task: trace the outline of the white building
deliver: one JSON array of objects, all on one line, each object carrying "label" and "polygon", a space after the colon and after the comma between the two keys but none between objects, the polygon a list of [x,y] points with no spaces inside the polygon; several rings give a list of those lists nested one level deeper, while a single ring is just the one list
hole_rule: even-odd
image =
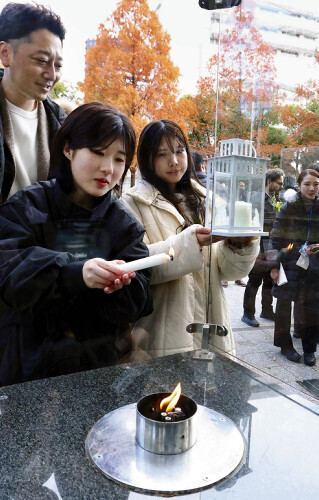
[{"label": "white building", "polygon": [[[260,30],[265,41],[273,45],[276,51],[275,60],[277,72],[277,82],[282,90],[286,92],[288,100],[292,100],[296,85],[305,83],[310,79],[319,80],[319,64],[315,60],[315,48],[319,49],[319,4],[308,0],[299,1],[295,0],[242,0],[242,6],[251,9],[254,14],[256,27]],[[211,42],[217,46],[219,27],[221,21],[221,33],[233,25],[234,9],[229,9],[212,11],[211,18]]]}]

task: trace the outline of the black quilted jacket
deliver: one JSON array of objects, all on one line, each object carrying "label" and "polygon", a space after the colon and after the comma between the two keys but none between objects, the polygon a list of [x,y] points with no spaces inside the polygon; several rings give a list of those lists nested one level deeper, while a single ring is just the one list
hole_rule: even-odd
[{"label": "black quilted jacket", "polygon": [[[38,182],[18,192],[0,207],[0,384],[4,385],[87,368],[96,368],[117,362],[125,348],[123,337],[129,329],[129,324],[152,312],[152,302],[149,292],[148,284],[151,274],[150,270],[139,271],[129,286],[108,295],[101,290],[87,288],[82,279],[82,268],[85,261],[95,257],[111,260],[117,259],[128,261],[148,257],[148,250],[143,241],[144,229],[126,207],[109,192],[92,211],[76,206],[65,194],[56,180]],[[63,368],[54,366],[62,362]]]},{"label": "black quilted jacket", "polygon": [[[279,267],[279,261],[282,262],[288,281],[291,281],[295,283],[304,284],[315,292],[319,291],[319,255],[317,252],[309,257],[309,266],[307,272],[295,264],[300,256],[299,249],[306,242],[310,223],[309,244],[315,243],[319,243],[319,197],[317,196],[313,204],[311,223],[309,220],[310,215],[307,211],[299,192],[295,202],[288,202],[283,205],[274,223],[274,226],[271,232],[270,244],[272,249],[281,251],[277,259],[277,263],[273,262],[272,267]],[[293,245],[292,251],[281,250],[286,248],[291,242]]]}]

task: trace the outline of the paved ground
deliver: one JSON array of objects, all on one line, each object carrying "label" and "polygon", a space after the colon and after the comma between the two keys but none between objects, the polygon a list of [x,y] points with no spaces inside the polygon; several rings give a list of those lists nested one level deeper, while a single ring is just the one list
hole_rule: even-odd
[{"label": "paved ground", "polygon": [[[319,400],[313,400],[311,393],[305,390],[297,381],[313,379],[319,379],[319,352],[317,352],[317,365],[313,367],[309,367],[305,366],[302,358],[300,363],[294,363],[289,361],[280,353],[280,349],[273,345],[273,338],[274,322],[260,318],[260,288],[257,295],[256,304],[256,318],[261,325],[257,328],[248,326],[241,321],[243,310],[243,297],[245,288],[238,286],[233,282],[229,282],[229,286],[225,289],[236,346],[236,354],[239,361],[261,375],[269,375],[276,378],[277,382],[283,384],[299,394],[301,394],[319,405]],[[302,355],[301,339],[293,339],[295,349]]]}]

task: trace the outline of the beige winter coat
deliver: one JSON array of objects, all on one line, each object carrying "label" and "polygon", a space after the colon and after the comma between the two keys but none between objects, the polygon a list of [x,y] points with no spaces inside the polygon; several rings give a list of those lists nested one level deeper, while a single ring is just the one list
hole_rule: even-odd
[{"label": "beige winter coat", "polygon": [[[122,200],[130,209],[146,230],[144,241],[148,246],[150,255],[167,252],[171,246],[175,249],[175,256],[173,261],[153,268],[151,287],[154,304],[154,311],[151,315],[141,318],[134,326],[136,333],[142,327],[148,334],[148,341],[142,346],[152,357],[156,357],[200,348],[200,339],[195,339],[193,334],[186,332],[187,324],[195,322],[206,323],[206,307],[209,271],[209,247],[201,248],[196,237],[196,224],[181,231],[184,222],[183,218],[173,205],[162,196],[157,189],[145,181],[141,181],[124,195]],[[221,280],[236,280],[245,277],[253,266],[259,250],[259,239],[243,249],[233,251],[223,241],[212,244],[211,295],[211,302],[209,306],[209,322],[225,326],[229,332],[226,337],[214,336],[213,345],[231,354],[235,354],[235,347],[230,325],[227,305]],[[197,183],[198,188],[205,192]]]}]

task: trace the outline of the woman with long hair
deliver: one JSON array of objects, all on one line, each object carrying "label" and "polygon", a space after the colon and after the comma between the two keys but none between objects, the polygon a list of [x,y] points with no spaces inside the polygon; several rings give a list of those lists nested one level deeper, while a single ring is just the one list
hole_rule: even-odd
[{"label": "woman with long hair", "polygon": [[[144,240],[148,246],[150,255],[168,251],[171,246],[175,252],[174,260],[164,265],[153,268],[151,287],[155,309],[151,315],[136,322],[133,332],[138,337],[142,329],[148,338],[141,346],[153,357],[191,350],[200,346],[200,339],[195,339],[192,333],[186,331],[187,324],[195,322],[209,322],[226,326],[229,332],[228,336],[214,338],[214,345],[222,350],[234,354],[234,343],[229,322],[227,304],[221,284],[221,280],[235,280],[245,277],[253,265],[258,252],[259,239],[253,240],[249,238],[225,239],[213,236],[211,261],[209,260],[210,230],[204,227],[205,199],[206,190],[197,180],[187,139],[179,126],[170,120],[161,120],[149,123],[141,133],[137,153],[137,158],[142,180],[123,196],[123,200],[129,207],[146,230]],[[206,304],[209,282],[209,265],[211,265],[210,294],[210,303]]]},{"label": "woman with long hair", "polygon": [[287,283],[276,287],[274,292],[277,298],[274,339],[274,345],[281,348],[281,353],[290,361],[299,362],[301,355],[294,349],[290,332],[291,301],[298,302],[298,307],[302,312],[302,319],[299,328],[304,355],[304,363],[309,366],[315,365],[316,361],[315,353],[319,322],[318,304],[319,296],[319,186],[319,173],[312,169],[305,169],[299,175],[297,181],[299,189],[293,200],[285,203],[282,207],[275,221],[270,240],[271,247],[276,253],[272,252],[273,266],[271,276],[275,284],[279,284],[279,268],[281,262],[287,278]]},{"label": "woman with long hair", "polygon": [[0,385],[8,384],[95,368],[116,363],[131,348],[128,336],[129,324],[153,309],[148,289],[149,270],[127,273],[120,270],[119,264],[148,256],[148,250],[143,241],[144,229],[126,208],[111,193],[112,189],[122,181],[135,153],[135,132],[128,118],[111,106],[98,103],[89,103],[75,109],[66,119],[55,138],[51,160],[51,174],[55,179],[36,183],[18,192],[0,207]]}]

